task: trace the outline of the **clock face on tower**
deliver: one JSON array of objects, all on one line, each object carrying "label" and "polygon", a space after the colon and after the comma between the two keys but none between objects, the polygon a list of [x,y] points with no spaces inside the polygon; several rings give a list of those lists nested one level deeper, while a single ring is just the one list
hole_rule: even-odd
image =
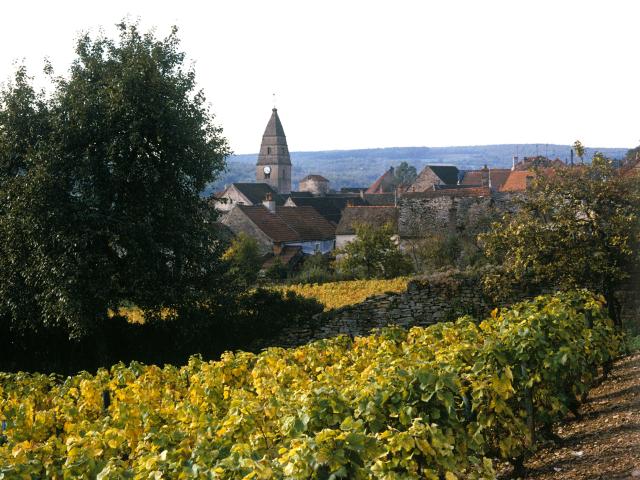
[{"label": "clock face on tower", "polygon": [[271,167],[269,166],[265,166],[263,169],[264,173],[267,175],[269,175],[271,172]]}]

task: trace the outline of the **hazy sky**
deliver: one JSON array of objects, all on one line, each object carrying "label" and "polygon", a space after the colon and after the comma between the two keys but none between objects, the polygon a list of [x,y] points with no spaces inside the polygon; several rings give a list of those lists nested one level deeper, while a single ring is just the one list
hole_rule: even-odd
[{"label": "hazy sky", "polygon": [[50,58],[57,73],[65,72],[73,57],[74,40],[80,31],[103,29],[113,35],[113,25],[124,17],[139,18],[144,29],[155,26],[160,37],[169,33],[170,25],[178,25],[184,51],[195,66],[197,77],[235,153],[256,152],[271,111],[273,92],[292,151],[403,146],[435,146],[507,143],[571,143],[577,139],[592,147],[631,147],[640,144],[640,27],[640,1],[568,1],[562,0],[448,1],[281,1],[277,0],[179,1],[34,1],[6,1],[0,19],[0,80],[5,81],[14,71],[13,61],[23,59],[33,73],[39,73],[45,56]]}]

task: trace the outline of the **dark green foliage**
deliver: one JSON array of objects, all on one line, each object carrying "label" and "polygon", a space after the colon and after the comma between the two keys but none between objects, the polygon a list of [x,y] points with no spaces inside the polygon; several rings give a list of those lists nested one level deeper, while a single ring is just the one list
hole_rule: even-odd
[{"label": "dark green foliage", "polygon": [[619,176],[608,160],[597,156],[589,166],[557,170],[554,176],[540,176],[520,203],[518,211],[495,224],[490,232],[481,237],[485,252],[492,263],[503,266],[503,274],[486,276],[485,282],[496,298],[507,296],[513,289],[535,294],[550,288],[570,289],[578,287],[589,288],[604,295],[607,300],[610,317],[619,322],[619,307],[615,292],[639,265],[640,217],[640,190],[637,179]]},{"label": "dark green foliage", "polygon": [[246,342],[250,342],[255,339],[268,339],[277,335],[284,327],[295,325],[302,321],[309,320],[314,315],[323,311],[323,305],[315,299],[302,297],[291,291],[285,293],[259,288],[253,292],[245,295],[240,300],[240,308],[239,319],[237,323],[242,333],[238,336]]},{"label": "dark green foliage", "polygon": [[[14,371],[21,370],[69,374],[84,370],[92,371],[100,367],[107,367],[119,361],[129,362],[133,360],[159,365],[167,363],[178,365],[186,362],[190,355],[200,354],[205,358],[217,358],[224,350],[251,350],[256,340],[264,341],[274,337],[285,327],[307,320],[324,309],[322,304],[313,299],[307,299],[291,292],[283,293],[262,289],[258,289],[233,298],[216,316],[208,308],[194,308],[182,310],[179,314],[164,320],[153,319],[143,324],[134,324],[119,316],[98,321],[89,335],[79,339],[69,339],[66,329],[58,326],[43,326],[37,331],[27,330],[18,335],[9,331],[6,324],[0,324],[0,337],[3,342],[0,352],[0,371]],[[96,355],[95,344],[101,344],[103,349],[100,355]]]},{"label": "dark green foliage", "polygon": [[229,273],[230,280],[239,282],[242,287],[248,287],[252,285],[256,282],[262,263],[262,257],[259,252],[258,241],[242,232],[233,239],[229,248],[222,257],[230,264]]},{"label": "dark green foliage", "polygon": [[276,260],[265,270],[264,275],[265,278],[270,280],[277,281],[285,280],[288,276],[290,272],[288,267],[281,262],[280,258],[276,258]]},{"label": "dark green foliage", "polygon": [[409,185],[413,183],[417,177],[417,173],[416,169],[413,165],[409,165],[405,160],[399,166],[395,168],[394,173],[395,180],[397,185]]},{"label": "dark green foliage", "polygon": [[379,228],[366,224],[355,225],[356,239],[349,243],[337,253],[343,257],[337,262],[337,269],[342,273],[358,278],[392,278],[410,273],[412,269],[410,260],[398,247],[393,228],[389,223]]},{"label": "dark green foliage", "polygon": [[115,309],[124,302],[131,302],[149,313],[190,304],[216,304],[212,297],[224,295],[225,285],[218,282],[223,270],[219,259],[224,246],[216,239],[214,227],[215,213],[199,195],[223,168],[228,148],[219,128],[215,126],[202,93],[196,90],[194,71],[185,68],[175,29],[165,40],[139,32],[136,25],[121,24],[118,40],[84,35],[77,42],[75,59],[67,76],[52,78],[54,89],[49,97],[35,92],[23,68],[19,70],[13,82],[1,93],[0,118],[0,252],[0,321],[10,325],[11,331],[61,329],[74,339],[90,335],[106,317],[108,309]]},{"label": "dark green foliage", "polygon": [[295,283],[323,283],[328,281],[332,281],[336,279],[336,275],[332,267],[330,260],[327,256],[317,252],[316,254],[306,257],[302,266],[298,274],[291,280]]},{"label": "dark green foliage", "polygon": [[421,267],[422,271],[431,272],[445,268],[451,268],[456,266],[459,257],[462,251],[462,246],[459,236],[448,234],[432,234],[420,240],[419,248],[416,253],[418,262]]}]

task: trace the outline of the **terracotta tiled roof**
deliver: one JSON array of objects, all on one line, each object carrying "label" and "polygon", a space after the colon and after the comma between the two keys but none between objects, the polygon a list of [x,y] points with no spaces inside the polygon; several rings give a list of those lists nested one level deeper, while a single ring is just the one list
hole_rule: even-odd
[{"label": "terracotta tiled roof", "polygon": [[394,169],[390,168],[380,177],[367,189],[365,193],[370,194],[377,194],[384,193],[393,192],[395,188],[395,182]]},{"label": "terracotta tiled roof", "polygon": [[523,171],[514,170],[510,174],[500,190],[500,191],[505,192],[521,192],[526,191],[527,188],[532,179],[536,177],[536,173],[531,171]]},{"label": "terracotta tiled roof", "polygon": [[347,207],[343,212],[343,216],[336,230],[336,235],[347,235],[355,233],[354,225],[358,223],[362,223],[378,227],[380,227],[387,223],[391,223],[397,230],[398,214],[398,210],[396,207],[382,206],[356,206],[352,207]]},{"label": "terracotta tiled roof", "polygon": [[468,188],[456,188],[446,189],[430,190],[422,192],[408,192],[402,195],[402,198],[433,198],[449,196],[450,197],[482,197],[491,195],[491,190],[487,187],[470,187]]},{"label": "terracotta tiled roof", "polygon": [[532,157],[526,157],[514,165],[514,170],[519,171],[529,171],[535,168],[540,168],[544,169],[551,168],[558,168],[566,166],[564,162],[558,158],[552,160],[544,156],[539,155]]},{"label": "terracotta tiled roof", "polygon": [[299,207],[276,207],[276,214],[286,222],[293,230],[297,232],[301,241],[327,240],[335,237],[335,226],[333,225],[321,215],[312,206],[301,206]]},{"label": "terracotta tiled roof", "polygon": [[253,206],[238,205],[242,212],[262,231],[275,242],[288,242],[328,240],[335,237],[335,227],[317,212],[314,208],[309,206],[297,207],[283,207],[277,206],[275,213],[270,212],[267,208],[261,205]]},{"label": "terracotta tiled roof", "polygon": [[[500,190],[511,173],[511,169],[490,169],[489,173],[491,181],[491,188],[495,190]],[[483,186],[483,170],[474,170],[465,172],[460,185],[466,185]]]},{"label": "terracotta tiled roof", "polygon": [[300,235],[282,218],[278,215],[272,213],[265,207],[261,205],[247,206],[243,205],[239,205],[235,208],[240,208],[243,213],[261,230],[274,242],[291,242],[300,241]]}]

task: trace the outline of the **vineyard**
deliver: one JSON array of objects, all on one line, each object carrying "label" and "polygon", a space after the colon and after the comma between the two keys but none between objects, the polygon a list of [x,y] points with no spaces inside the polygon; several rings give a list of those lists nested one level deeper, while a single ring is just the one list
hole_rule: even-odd
[{"label": "vineyard", "polygon": [[315,298],[324,305],[326,310],[328,310],[358,303],[371,296],[389,292],[405,292],[409,278],[407,277],[399,277],[392,279],[356,280],[332,282],[320,284],[299,284],[276,287],[273,288],[284,292],[292,291],[306,298]]},{"label": "vineyard", "polygon": [[0,374],[0,418],[3,430],[0,439],[0,478],[64,478],[299,479],[377,478],[384,479],[493,479],[495,459],[517,462],[536,448],[537,438],[578,404],[600,368],[617,355],[621,340],[608,320],[601,299],[583,291],[540,297],[494,313],[480,324],[469,317],[424,328],[388,329],[364,338],[337,337],[292,349],[271,348],[259,354],[226,353],[220,361],[206,362],[194,356],[184,368],[117,364],[110,369],[63,378],[33,374]]}]

